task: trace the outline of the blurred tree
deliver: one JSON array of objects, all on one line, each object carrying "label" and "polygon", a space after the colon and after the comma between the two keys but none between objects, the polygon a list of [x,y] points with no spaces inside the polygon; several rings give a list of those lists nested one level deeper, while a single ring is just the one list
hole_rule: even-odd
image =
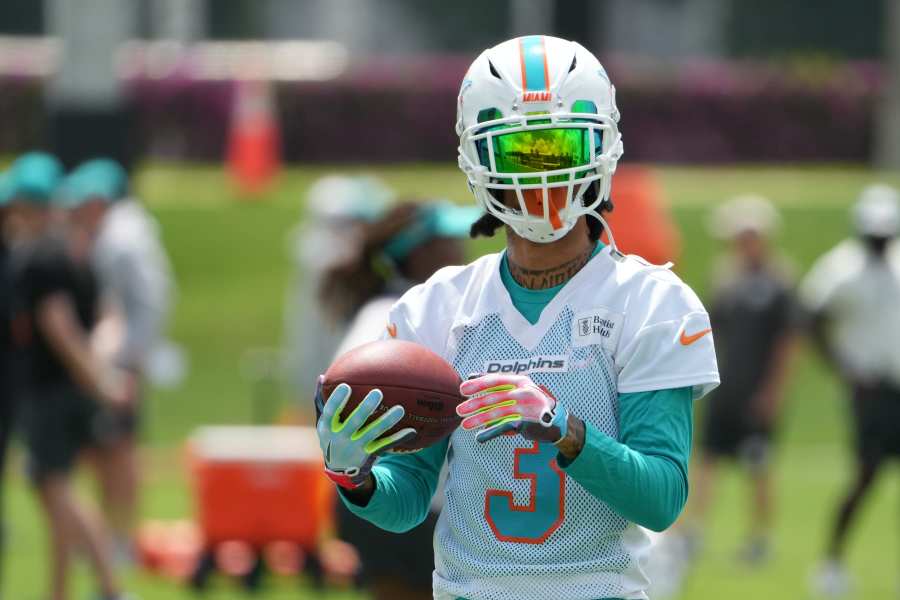
[{"label": "blurred tree", "polygon": [[176,40],[186,42],[202,38],[205,31],[206,5],[205,0],[150,0],[150,7],[149,16],[153,23],[152,33],[156,38]]},{"label": "blurred tree", "polygon": [[884,62],[886,78],[878,118],[875,129],[876,146],[875,153],[875,163],[882,168],[900,169],[900,0],[887,0],[887,13],[884,23],[884,37],[886,41],[885,58]]},{"label": "blurred tree", "polygon": [[554,17],[553,29],[556,36],[577,41],[589,47],[594,47],[593,36],[594,32],[593,21],[593,10],[598,3],[587,0],[568,0],[564,2],[558,1]]},{"label": "blurred tree", "polygon": [[13,35],[38,35],[44,33],[44,9],[43,2],[32,0],[3,0],[0,4],[0,34]]},{"label": "blurred tree", "polygon": [[48,81],[46,92],[51,147],[67,167],[94,156],[110,156],[129,166],[135,155],[135,146],[132,138],[131,115],[114,59],[117,49],[136,34],[135,21],[139,13],[138,0],[44,0],[47,31],[63,43],[59,68]]},{"label": "blurred tree", "polygon": [[[338,39],[355,53],[378,52],[472,52],[514,35],[539,32],[577,39],[596,50],[629,53],[662,58],[675,58],[688,55],[708,56],[769,57],[808,51],[852,58],[875,58],[883,52],[881,25],[885,0],[861,0],[854,2],[811,0],[757,0],[753,2],[737,0],[474,0],[276,0],[217,0],[209,3],[206,20],[209,36],[218,39],[287,38]],[[7,4],[27,5],[27,0],[3,0]]]},{"label": "blurred tree", "polygon": [[553,22],[553,18],[556,8],[556,0],[510,0],[509,7],[509,37],[533,34],[539,31],[548,34],[556,33],[546,30],[546,24]]},{"label": "blurred tree", "polygon": [[508,30],[511,24],[509,18],[510,0],[497,0],[487,2],[483,0],[454,0],[450,2],[439,0],[392,0],[410,14],[416,14],[422,27],[427,31],[427,50],[436,51],[444,50],[470,52],[491,46],[505,39],[510,35]]},{"label": "blurred tree", "polygon": [[205,29],[209,38],[216,39],[253,39],[269,37],[263,23],[261,4],[258,0],[216,0],[209,4],[206,14],[206,25]]},{"label": "blurred tree", "polygon": [[730,0],[607,0],[601,3],[591,3],[594,10],[602,9],[602,14],[589,16],[585,21],[597,30],[598,49],[612,54],[633,55],[667,61],[676,61],[686,56],[720,57],[723,52],[723,37],[731,4]]},{"label": "blurred tree", "polygon": [[884,0],[861,0],[853,2],[842,2],[815,0],[757,0],[750,2],[731,0],[731,13],[728,25],[728,37],[731,55],[742,57],[769,57],[800,52],[815,52],[850,58],[872,58],[881,56],[883,51],[882,24],[884,17]]}]

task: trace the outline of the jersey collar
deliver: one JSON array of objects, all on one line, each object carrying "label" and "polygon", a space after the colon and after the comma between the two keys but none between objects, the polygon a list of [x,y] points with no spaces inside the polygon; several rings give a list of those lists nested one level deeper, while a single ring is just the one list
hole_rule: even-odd
[{"label": "jersey collar", "polygon": [[537,322],[532,325],[516,308],[509,293],[501,279],[500,267],[505,251],[496,254],[483,298],[488,304],[485,311],[478,311],[483,314],[498,313],[508,333],[525,348],[532,350],[539,344],[549,330],[557,321],[561,312],[573,294],[583,287],[586,281],[593,281],[599,284],[611,271],[614,262],[610,255],[610,246],[606,245],[598,252],[568,281],[543,310]]}]

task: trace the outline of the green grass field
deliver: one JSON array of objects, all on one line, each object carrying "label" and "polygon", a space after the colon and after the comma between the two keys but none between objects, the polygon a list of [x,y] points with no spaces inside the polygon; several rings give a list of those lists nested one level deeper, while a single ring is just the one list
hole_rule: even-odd
[{"label": "green grass field", "polygon": [[[157,165],[141,171],[136,188],[159,219],[180,285],[179,300],[171,332],[190,354],[191,371],[182,388],[152,394],[146,412],[145,432],[147,475],[144,514],[147,518],[177,518],[191,515],[191,502],[179,453],[185,436],[199,424],[249,422],[252,418],[251,385],[240,376],[239,361],[245,348],[279,346],[282,328],[282,304],[293,269],[287,255],[286,235],[302,216],[304,191],[312,179],[330,170],[318,167],[290,169],[267,199],[251,203],[237,202],[219,168]],[[842,392],[834,378],[804,350],[792,375],[777,462],[779,513],[774,560],[756,572],[737,565],[733,554],[743,535],[745,501],[740,477],[733,473],[723,480],[704,559],[688,583],[686,600],[796,599],[807,597],[806,579],[822,548],[834,504],[851,472]],[[705,218],[711,205],[733,194],[752,191],[767,195],[784,210],[784,226],[780,239],[785,250],[802,269],[848,232],[847,206],[861,187],[880,175],[857,167],[656,168],[684,236],[684,253],[675,269],[703,296],[716,247],[705,230]],[[898,588],[900,487],[894,468],[881,481],[861,515],[848,558],[857,581],[856,599],[892,598]],[[3,589],[9,600],[39,600],[44,589],[44,531],[18,461],[13,465],[6,509],[10,525]],[[451,166],[382,167],[375,171],[406,196],[443,196],[463,203],[471,200],[461,175]],[[129,575],[129,587],[143,600],[190,598],[194,596],[158,579],[136,573]],[[275,599],[316,597],[292,581],[277,581],[265,597]],[[89,598],[93,588],[82,566],[72,598]],[[208,597],[218,599],[243,597],[226,582],[219,582]],[[472,255],[497,248],[497,241],[472,244]],[[354,593],[340,593],[328,598],[358,598]],[[883,177],[900,185],[900,174]]]}]

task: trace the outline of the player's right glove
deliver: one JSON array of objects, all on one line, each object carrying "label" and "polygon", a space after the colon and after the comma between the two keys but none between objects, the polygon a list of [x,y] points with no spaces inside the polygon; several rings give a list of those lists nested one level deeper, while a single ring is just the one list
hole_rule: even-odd
[{"label": "player's right glove", "polygon": [[327,476],[338,485],[346,489],[354,489],[365,483],[377,456],[415,437],[418,433],[412,428],[406,428],[387,436],[383,435],[403,418],[405,411],[402,406],[393,406],[377,419],[366,425],[366,421],[378,409],[383,397],[382,391],[375,389],[369,392],[345,420],[341,422],[341,414],[351,395],[352,390],[348,384],[339,384],[326,401],[323,396],[323,379],[320,375],[315,402],[318,416],[317,432],[325,460]]},{"label": "player's right glove", "polygon": [[457,414],[463,418],[461,425],[464,430],[479,430],[475,440],[484,443],[508,432],[516,432],[529,440],[558,443],[567,435],[568,412],[546,387],[536,385],[529,377],[521,375],[489,374],[471,378],[460,385],[460,393],[468,399],[456,407]]}]

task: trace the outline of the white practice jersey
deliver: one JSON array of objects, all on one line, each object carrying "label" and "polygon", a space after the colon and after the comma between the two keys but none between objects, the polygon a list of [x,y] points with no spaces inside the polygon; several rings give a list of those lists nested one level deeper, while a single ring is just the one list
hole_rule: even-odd
[{"label": "white practice jersey", "polygon": [[817,260],[799,289],[800,299],[809,311],[826,313],[830,323],[829,338],[842,364],[857,376],[878,379],[884,378],[900,386],[900,352],[897,347],[900,336],[900,243],[895,242],[889,250],[887,260],[876,260],[860,241],[853,239],[844,241]]},{"label": "white practice jersey", "polygon": [[[613,438],[618,438],[618,393],[692,387],[697,399],[719,383],[709,317],[695,294],[666,268],[649,265],[635,257],[615,259],[607,246],[576,274],[545,308],[534,326],[517,311],[499,276],[501,255],[488,255],[467,266],[442,269],[423,285],[411,289],[393,308],[388,329],[399,338],[420,343],[447,359],[463,378],[475,373],[509,372],[529,375],[536,383],[546,386],[570,411]],[[450,473],[442,512],[435,532],[435,598],[444,599],[462,597],[472,600],[595,600],[601,598],[646,599],[647,579],[642,570],[649,544],[643,529],[621,517],[562,472],[556,464],[554,446],[526,441],[519,436],[504,436],[485,444],[476,443],[474,433],[459,429],[451,435],[448,457]]]}]

